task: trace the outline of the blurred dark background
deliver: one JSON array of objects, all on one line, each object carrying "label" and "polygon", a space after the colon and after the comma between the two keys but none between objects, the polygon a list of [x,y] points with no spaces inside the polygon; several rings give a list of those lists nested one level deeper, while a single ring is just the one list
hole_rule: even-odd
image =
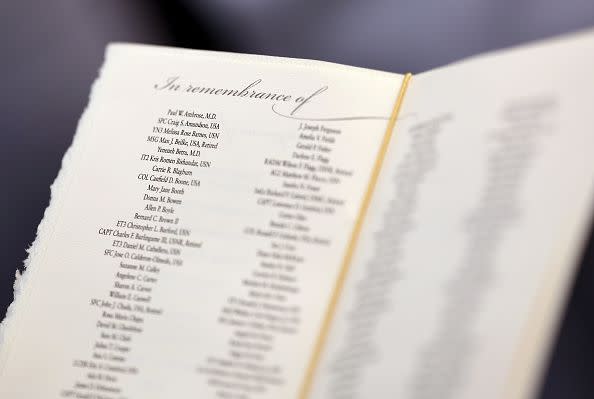
[{"label": "blurred dark background", "polygon": [[[102,62],[104,47],[109,41],[129,41],[214,50],[231,51],[325,60],[395,72],[419,72],[478,53],[594,26],[594,0],[354,0],[347,1],[275,0],[186,0],[18,1],[4,0],[0,6],[0,107],[2,119],[0,134],[0,243],[0,312],[2,316],[11,299],[15,269],[20,268],[49,200],[49,187],[59,171],[62,156],[70,143],[79,117],[87,102],[90,86]],[[577,275],[540,396],[544,398],[594,398],[594,274],[594,246],[591,238]]]}]

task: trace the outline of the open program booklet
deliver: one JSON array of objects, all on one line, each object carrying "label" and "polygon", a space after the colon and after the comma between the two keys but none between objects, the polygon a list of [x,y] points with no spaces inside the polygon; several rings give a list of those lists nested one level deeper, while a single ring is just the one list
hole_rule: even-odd
[{"label": "open program booklet", "polygon": [[26,262],[28,270],[15,282],[15,298],[2,325],[0,347],[0,398],[156,399],[160,398],[307,399],[369,398],[452,399],[529,398],[534,396],[589,224],[594,185],[594,33],[588,32],[479,57],[413,77],[320,62],[126,44],[111,44],[73,142],[52,189],[52,198]]}]

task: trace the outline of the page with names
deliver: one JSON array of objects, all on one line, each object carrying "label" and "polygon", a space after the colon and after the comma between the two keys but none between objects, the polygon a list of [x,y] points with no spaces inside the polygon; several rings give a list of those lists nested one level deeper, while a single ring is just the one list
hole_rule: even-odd
[{"label": "page with names", "polygon": [[52,200],[31,251],[26,274],[17,281],[18,294],[2,327],[0,347],[0,398],[158,399],[163,398],[288,398],[296,395],[360,204],[403,77],[399,75],[315,62],[122,44],[111,45],[74,139],[52,191]]},{"label": "page with names", "polygon": [[594,36],[591,32],[483,56],[413,77],[411,82],[349,274],[315,378],[311,397],[317,399],[376,398],[385,397],[415,399],[490,399],[531,398],[536,392],[555,328],[591,218],[594,176],[594,137],[592,133],[594,94],[593,64]]}]

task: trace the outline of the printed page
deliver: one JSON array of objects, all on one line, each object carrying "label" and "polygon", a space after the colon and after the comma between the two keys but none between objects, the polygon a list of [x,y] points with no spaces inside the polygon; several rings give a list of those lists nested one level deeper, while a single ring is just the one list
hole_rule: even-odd
[{"label": "printed page", "polygon": [[594,176],[594,114],[591,109],[594,102],[594,33],[588,33],[485,56],[416,76],[412,79],[362,235],[314,382],[312,398],[337,399],[342,398],[477,399],[528,398],[535,396],[555,328],[591,218]]},{"label": "printed page", "polygon": [[60,173],[52,189],[52,199],[31,252],[26,273],[16,282],[17,296],[3,325],[0,352],[0,398],[160,399],[165,398],[283,398],[296,397],[314,341],[402,79],[399,75],[316,62],[120,44],[108,48],[105,62]]}]

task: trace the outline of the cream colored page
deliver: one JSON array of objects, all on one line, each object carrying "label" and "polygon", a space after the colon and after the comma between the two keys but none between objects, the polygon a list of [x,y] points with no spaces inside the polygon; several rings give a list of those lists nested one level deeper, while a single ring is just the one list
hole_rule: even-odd
[{"label": "cream colored page", "polygon": [[108,49],[106,59],[53,192],[52,201],[32,250],[28,271],[20,281],[21,290],[5,321],[0,352],[0,398],[160,399],[165,398],[286,398],[295,397],[357,212],[401,81],[401,76],[322,63],[130,45],[113,45]]},{"label": "cream colored page", "polygon": [[529,398],[535,394],[557,320],[590,218],[594,177],[594,145],[592,105],[594,101],[594,34],[590,33],[482,57],[414,77],[411,82],[349,276],[315,380],[312,398],[492,399]]}]

